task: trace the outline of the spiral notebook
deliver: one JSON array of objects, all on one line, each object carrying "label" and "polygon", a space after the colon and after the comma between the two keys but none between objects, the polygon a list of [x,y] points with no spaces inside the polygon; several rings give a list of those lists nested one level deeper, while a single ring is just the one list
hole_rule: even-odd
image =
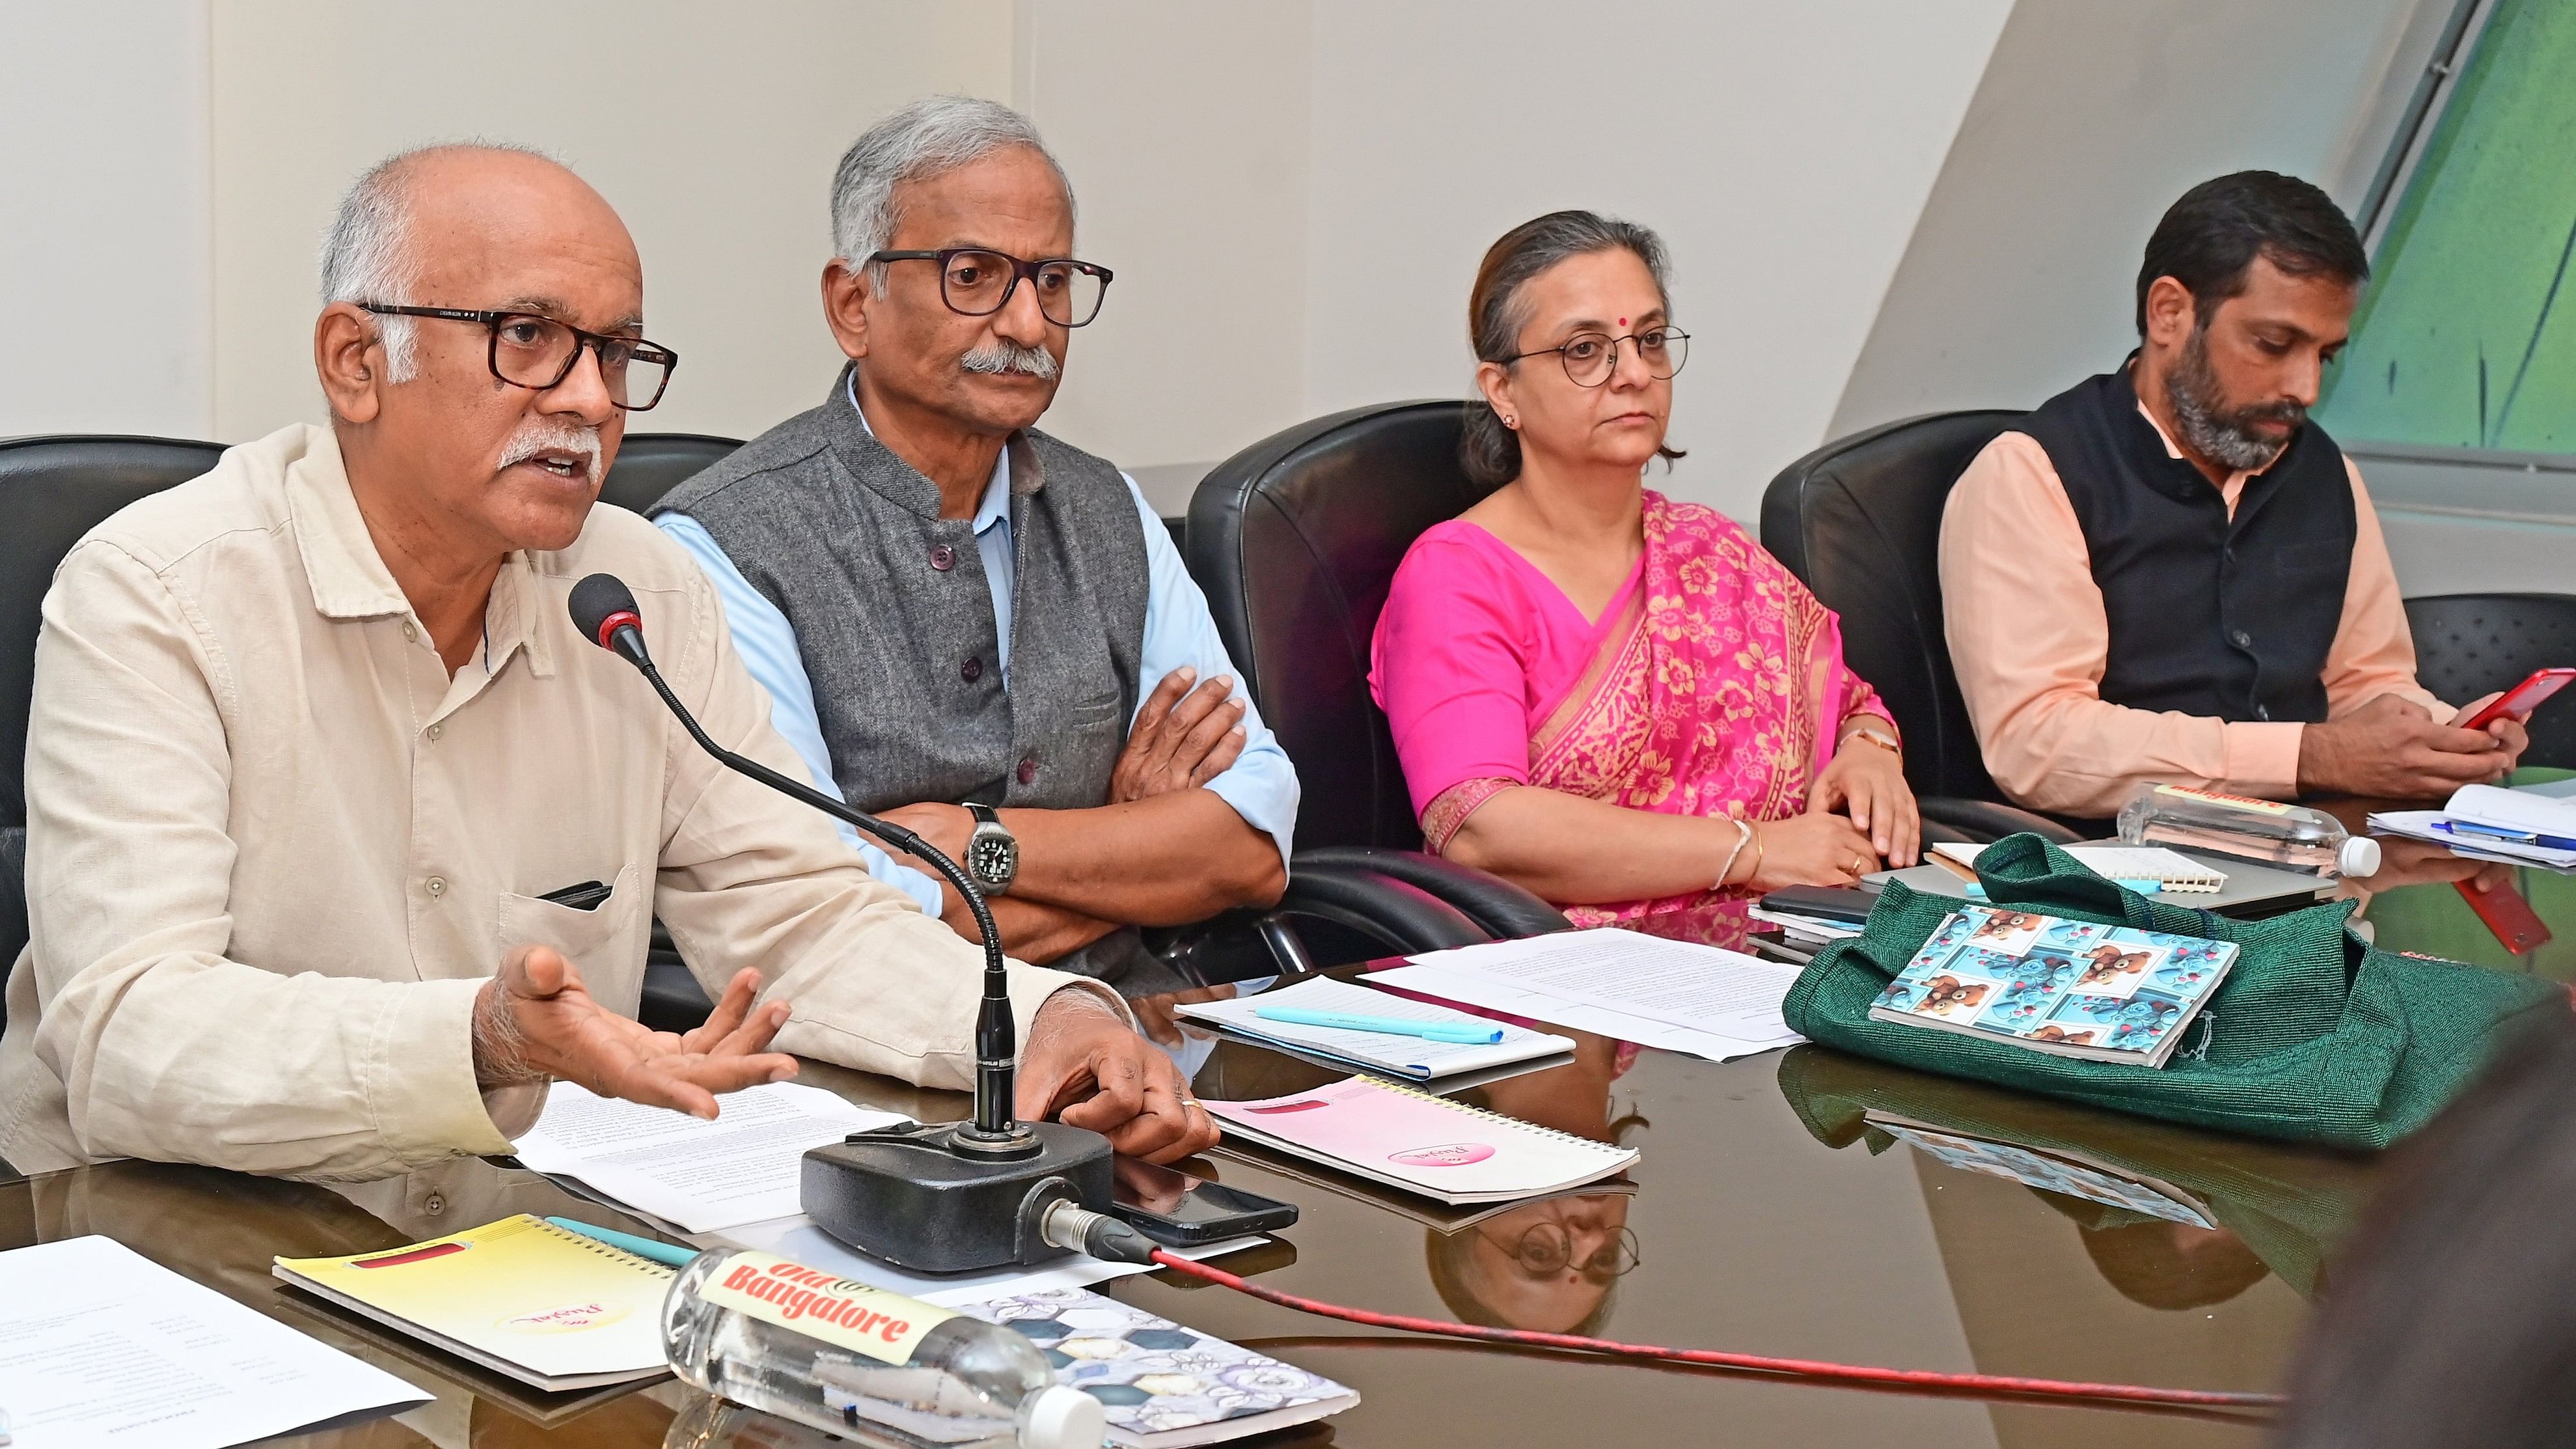
[{"label": "spiral notebook", "polygon": [[668,1372],[659,1330],[662,1303],[676,1272],[523,1213],[446,1237],[383,1252],[333,1258],[275,1259],[274,1275],[291,1285],[539,1389],[556,1392],[650,1379]]},{"label": "spiral notebook", "polygon": [[1639,1160],[1637,1152],[1543,1128],[1381,1080],[1357,1077],[1290,1096],[1250,1102],[1203,1101],[1203,1105],[1241,1138],[1454,1205],[1497,1202],[1557,1192],[1619,1173]]}]

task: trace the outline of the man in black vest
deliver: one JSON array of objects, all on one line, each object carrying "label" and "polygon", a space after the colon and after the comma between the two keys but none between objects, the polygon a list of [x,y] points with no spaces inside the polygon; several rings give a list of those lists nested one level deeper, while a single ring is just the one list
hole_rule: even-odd
[{"label": "man in black vest", "polygon": [[2150,238],[2136,288],[2140,347],[2124,365],[2056,396],[1985,448],[1962,476],[1945,506],[1940,555],[1948,644],[1989,771],[2008,796],[2032,808],[2081,817],[2109,817],[2140,783],[2171,783],[2276,799],[2314,792],[2425,799],[2506,774],[2526,742],[2518,723],[2458,729],[2459,711],[2423,691],[2390,557],[2359,472],[2308,415],[2326,365],[2345,343],[2368,261],[2348,218],[2314,185],[2273,172],[2247,171],[2200,184],[2171,206]]},{"label": "man in black vest", "polygon": [[[655,520],[715,578],[739,652],[773,697],[776,724],[824,788],[917,831],[976,873],[1014,956],[1114,981],[1144,958],[1137,927],[1182,924],[1280,897],[1298,796],[1294,771],[1237,686],[1211,616],[1159,520],[1117,467],[1035,430],[1056,389],[1072,331],[1097,315],[1110,274],[1074,257],[1071,188],[1025,118],[993,102],[942,96],[907,106],[870,129],[843,158],[832,189],[836,255],[822,278],[826,320],[851,362],[821,400],[662,499]],[[964,903],[927,875],[869,850],[872,868],[972,938]]]}]

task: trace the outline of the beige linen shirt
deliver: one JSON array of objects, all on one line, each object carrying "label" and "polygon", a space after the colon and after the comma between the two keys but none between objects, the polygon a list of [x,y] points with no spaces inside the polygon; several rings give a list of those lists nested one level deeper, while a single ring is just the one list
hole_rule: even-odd
[{"label": "beige linen shirt", "polygon": [[[2119,706],[2099,698],[2110,646],[2107,614],[2090,569],[2088,547],[2062,480],[2042,446],[2025,432],[1998,434],[1963,473],[1945,504],[1938,547],[1946,634],[1957,677],[1990,773],[2008,797],[2029,807],[2083,817],[2109,817],[2142,782],[2184,784],[2261,798],[2294,796],[2303,723],[2228,720]],[[2346,458],[2357,528],[2338,628],[2322,670],[2330,717],[2340,717],[2386,693],[2412,701],[2446,721],[2453,711],[2417,684],[2414,651],[2389,551],[2358,469]],[[2231,517],[2254,470],[2241,470],[2217,486]],[[2140,406],[2171,458],[2183,456],[2152,414]]]},{"label": "beige linen shirt", "polygon": [[[656,663],[716,741],[793,776],[802,766],[769,725],[770,702],[737,661],[712,587],[684,552],[634,513],[600,506],[569,550],[511,554],[491,591],[482,649],[452,677],[373,545],[329,430],[300,425],[228,451],[210,474],[121,510],[70,551],[43,605],[26,770],[31,943],[10,972],[0,1059],[0,1156],[31,1172],[127,1155],[318,1178],[382,1177],[464,1153],[503,1153],[541,1105],[538,1087],[481,1093],[470,1054],[471,1001],[507,949],[523,942],[560,948],[607,1008],[636,1012],[651,921],[657,912],[711,994],[746,964],[795,1009],[780,1048],[934,1086],[968,1087],[982,954],[866,870],[827,819],[715,764],[690,741],[631,666],[580,637],[565,612],[571,585],[594,570],[619,574],[637,595]],[[1098,986],[1015,963],[1011,993],[1021,1036],[1050,992]],[[607,902],[582,912],[539,897],[590,879],[614,885]]]}]

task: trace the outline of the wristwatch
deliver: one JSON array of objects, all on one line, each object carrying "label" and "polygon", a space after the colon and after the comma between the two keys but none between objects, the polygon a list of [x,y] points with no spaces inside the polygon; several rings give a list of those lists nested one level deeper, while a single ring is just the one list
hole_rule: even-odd
[{"label": "wristwatch", "polygon": [[995,896],[1006,894],[1017,873],[1019,858],[1017,840],[1000,821],[997,810],[989,805],[969,802],[966,806],[977,822],[965,849],[962,865],[984,894]]}]

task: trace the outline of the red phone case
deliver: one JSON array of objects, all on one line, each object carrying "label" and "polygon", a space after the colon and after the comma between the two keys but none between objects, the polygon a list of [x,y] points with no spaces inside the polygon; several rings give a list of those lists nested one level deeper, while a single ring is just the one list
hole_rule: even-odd
[{"label": "red phone case", "polygon": [[2502,882],[2489,891],[2479,891],[2469,879],[2454,882],[2458,891],[2499,942],[2513,955],[2523,955],[2553,940],[2552,932],[2511,882]]},{"label": "red phone case", "polygon": [[2570,682],[2576,682],[2576,670],[2560,667],[2538,670],[2503,694],[2476,715],[2462,723],[2461,728],[2479,729],[2498,717],[2524,719]]}]

